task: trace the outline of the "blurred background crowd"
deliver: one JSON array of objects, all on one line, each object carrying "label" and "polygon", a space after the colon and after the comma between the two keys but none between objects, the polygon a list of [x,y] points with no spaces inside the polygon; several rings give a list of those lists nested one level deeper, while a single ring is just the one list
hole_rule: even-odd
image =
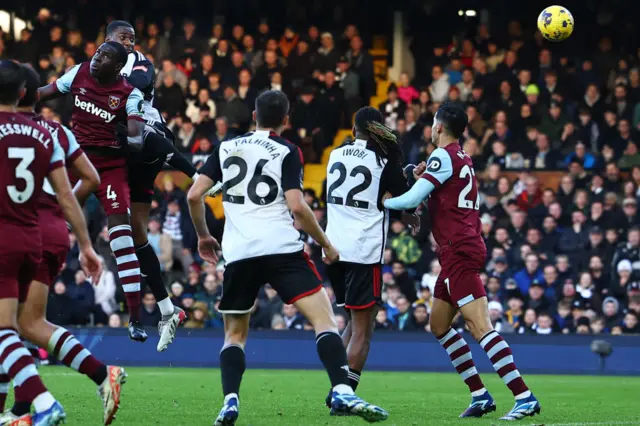
[{"label": "blurred background crowd", "polygon": [[[0,57],[32,63],[44,82],[52,82],[74,64],[90,59],[104,37],[105,24],[111,19],[131,18],[137,33],[137,48],[156,64],[156,104],[177,137],[177,147],[201,165],[219,142],[253,129],[251,114],[256,96],[265,89],[284,90],[293,104],[285,137],[301,147],[307,164],[323,164],[328,149],[343,142],[355,111],[366,104],[378,107],[403,148],[406,163],[425,161],[434,147],[429,144],[433,114],[442,102],[455,102],[466,109],[470,122],[462,142],[465,151],[473,158],[481,191],[480,214],[489,256],[482,277],[486,285],[491,319],[500,333],[640,334],[640,235],[638,207],[640,196],[640,47],[633,25],[639,11],[615,6],[616,2],[568,5],[576,18],[576,33],[568,42],[551,46],[534,30],[539,5],[517,5],[501,0],[489,10],[457,13],[456,4],[480,5],[474,1],[442,2],[411,2],[401,19],[407,43],[401,47],[410,59],[404,69],[395,62],[395,79],[386,68],[374,67],[373,43],[387,38],[385,63],[395,56],[393,7],[367,8],[362,1],[332,2],[311,1],[307,6],[284,0],[280,9],[250,0],[217,3],[215,13],[194,13],[192,1],[185,1],[185,9],[170,15],[164,1],[154,13],[143,13],[136,1],[124,17],[85,0],[78,0],[71,13],[59,8],[23,10],[29,26],[20,32],[0,25]],[[156,190],[148,236],[160,259],[174,303],[190,312],[185,328],[221,328],[223,322],[217,309],[225,263],[203,264],[196,251],[196,239],[185,203],[185,187],[167,173]],[[436,277],[440,269],[427,210],[421,209],[422,227],[416,236],[399,221],[392,222],[383,266],[384,304],[376,319],[376,329],[426,332]],[[49,299],[49,320],[63,325],[122,327],[127,318],[100,206],[94,200],[85,209],[106,270],[99,285],[93,288],[79,269],[74,235],[70,235],[72,250]],[[286,306],[268,285],[256,301],[250,326],[255,329],[310,329],[293,306]],[[305,189],[305,197],[322,225],[326,225],[323,186]],[[69,98],[40,105],[43,115],[69,124]],[[152,293],[144,293],[142,323],[153,327],[161,317]],[[301,233],[306,249],[324,274],[318,245]],[[207,217],[214,234],[220,237],[224,216],[212,208]],[[347,316],[336,307],[343,328]],[[242,5],[256,7],[243,15]]]}]

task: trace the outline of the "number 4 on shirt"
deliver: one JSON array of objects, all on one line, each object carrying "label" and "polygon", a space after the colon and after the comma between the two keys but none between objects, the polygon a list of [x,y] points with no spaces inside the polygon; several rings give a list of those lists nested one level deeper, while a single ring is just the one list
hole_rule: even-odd
[{"label": "number 4 on shirt", "polygon": [[461,169],[459,177],[462,179],[468,179],[468,183],[462,190],[459,195],[458,200],[458,207],[462,209],[472,209],[479,210],[479,194],[476,188],[476,197],[475,201],[469,200],[466,197],[472,190],[476,185],[475,172],[473,168],[466,165]]},{"label": "number 4 on shirt", "polygon": [[110,184],[109,186],[108,184],[106,194],[107,199],[116,201],[115,200],[117,199],[117,195],[114,190],[113,192]]}]

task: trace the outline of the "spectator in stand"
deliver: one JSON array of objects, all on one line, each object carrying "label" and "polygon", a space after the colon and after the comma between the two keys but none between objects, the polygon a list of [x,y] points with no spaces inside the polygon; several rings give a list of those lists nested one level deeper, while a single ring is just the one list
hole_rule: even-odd
[{"label": "spectator in stand", "polygon": [[324,71],[335,69],[338,59],[340,55],[338,51],[335,47],[333,35],[329,32],[324,32],[321,36],[321,47],[317,49],[317,54],[315,60],[315,68]]},{"label": "spectator in stand", "polygon": [[214,147],[216,147],[222,142],[232,138],[236,135],[230,130],[227,118],[224,116],[220,116],[215,121],[215,131],[213,135],[211,141]]},{"label": "spectator in stand", "polygon": [[532,208],[534,208],[539,205],[542,201],[542,192],[539,187],[538,179],[534,176],[527,177],[526,185],[526,189],[518,196],[517,201],[518,207],[525,212]]},{"label": "spectator in stand", "polygon": [[432,70],[432,83],[429,87],[430,94],[431,98],[434,102],[441,103],[446,100],[447,96],[449,92],[450,85],[448,80],[449,78],[448,74],[444,73],[443,68],[439,65],[435,65]]},{"label": "spectator in stand", "polygon": [[350,63],[352,69],[358,74],[360,83],[360,94],[364,103],[360,106],[368,105],[371,97],[376,95],[376,86],[374,73],[373,60],[371,56],[363,47],[363,42],[360,36],[356,35],[350,40],[349,49],[346,53],[346,56]]},{"label": "spectator in stand", "polygon": [[[184,114],[196,125],[201,123],[205,117],[212,120],[216,115],[216,106],[213,100],[209,96],[209,91],[204,88],[198,91],[197,99],[191,101],[187,101],[187,107]],[[204,110],[208,110],[206,114],[201,114]]]},{"label": "spectator in stand", "polygon": [[419,95],[418,91],[414,87],[410,85],[409,76],[408,72],[402,72],[399,79],[398,86],[398,97],[408,105],[413,103],[413,101],[418,99]]},{"label": "spectator in stand", "polygon": [[152,327],[156,327],[158,323],[161,319],[161,314],[155,298],[151,292],[147,290],[144,294],[142,298],[142,304],[140,316],[140,321],[143,326]]},{"label": "spectator in stand", "polygon": [[521,293],[524,294],[528,293],[529,288],[534,281],[543,282],[543,276],[538,257],[535,253],[529,253],[525,259],[525,267],[514,275],[515,280]]},{"label": "spectator in stand", "polygon": [[168,75],[172,75],[174,81],[183,91],[186,90],[188,83],[188,79],[186,75],[176,67],[175,63],[168,59],[165,59],[162,63],[162,70],[158,74],[156,80],[156,88],[158,88],[164,84],[165,77]]},{"label": "spectator in stand", "polygon": [[231,85],[226,85],[224,88],[224,100],[221,102],[219,115],[226,117],[229,123],[230,127],[236,129],[240,132],[244,132],[248,127],[251,117],[251,113],[249,109],[241,99],[237,95],[235,87]]},{"label": "spectator in stand", "polygon": [[174,117],[180,114],[184,111],[184,99],[183,90],[176,83],[172,75],[167,73],[163,78],[162,84],[157,89],[155,93],[155,105],[170,117]]},{"label": "spectator in stand", "polygon": [[88,325],[92,320],[91,316],[94,310],[95,300],[93,287],[82,270],[78,270],[75,275],[74,283],[67,287],[67,293],[71,299],[72,305],[70,324],[75,325]]},{"label": "spectator in stand", "polygon": [[277,54],[273,51],[266,51],[264,54],[264,64],[257,69],[256,73],[255,82],[255,86],[259,91],[268,87],[271,80],[272,75],[277,72],[282,74],[282,70],[278,63],[277,59]]},{"label": "spectator in stand", "polygon": [[405,103],[398,97],[397,87],[392,83],[387,90],[387,100],[379,105],[379,109],[382,113],[385,121],[385,125],[395,131],[398,118],[404,117],[405,111],[407,107]]}]

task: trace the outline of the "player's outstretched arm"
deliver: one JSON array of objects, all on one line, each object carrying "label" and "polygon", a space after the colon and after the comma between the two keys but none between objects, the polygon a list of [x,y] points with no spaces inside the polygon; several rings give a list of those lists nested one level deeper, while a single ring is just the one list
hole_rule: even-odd
[{"label": "player's outstretched arm", "polygon": [[308,234],[323,248],[326,257],[330,264],[336,261],[340,258],[337,251],[332,245],[317,221],[311,209],[304,199],[303,192],[299,189],[289,189],[284,193],[287,203],[289,209],[302,230]]},{"label": "player's outstretched arm", "polygon": [[198,236],[198,249],[201,257],[209,263],[216,263],[218,259],[217,252],[220,248],[216,239],[210,235],[209,231],[206,224],[204,197],[214,184],[213,180],[206,175],[199,175],[189,191],[187,198],[190,212],[195,229]]},{"label": "player's outstretched arm", "polygon": [[422,201],[426,199],[435,188],[434,184],[426,179],[419,179],[412,187],[409,191],[397,197],[384,200],[384,207],[388,209],[397,210],[404,210],[416,208]]},{"label": "player's outstretched arm", "polygon": [[62,76],[53,83],[38,89],[38,97],[39,101],[44,101],[56,98],[70,92],[72,84],[81,65],[76,65],[70,69]]},{"label": "player's outstretched arm", "polygon": [[46,86],[38,88],[38,101],[45,101],[57,98],[64,95],[64,93],[60,92],[57,87],[55,82]]},{"label": "player's outstretched arm", "polygon": [[95,252],[92,246],[84,215],[73,193],[67,176],[67,172],[63,166],[50,171],[48,178],[56,193],[57,199],[66,219],[71,225],[76,236],[80,248],[81,256],[81,263],[87,275],[91,277],[94,284],[99,281],[102,270],[102,265]]}]

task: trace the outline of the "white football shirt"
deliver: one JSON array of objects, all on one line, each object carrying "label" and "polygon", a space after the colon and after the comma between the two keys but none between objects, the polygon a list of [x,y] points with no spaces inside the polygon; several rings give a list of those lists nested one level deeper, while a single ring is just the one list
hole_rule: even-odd
[{"label": "white football shirt", "polygon": [[408,189],[399,164],[388,164],[387,160],[382,158],[378,159],[375,152],[367,147],[367,141],[356,139],[353,143],[347,144],[335,149],[331,154],[327,168],[327,237],[339,252],[341,261],[362,264],[382,263],[389,223],[389,213],[382,207],[381,198],[387,190],[397,196]]},{"label": "white football shirt", "polygon": [[225,261],[231,263],[240,260],[269,255],[291,253],[303,250],[299,231],[294,228],[294,221],[284,196],[285,191],[292,189],[302,189],[302,162],[300,150],[294,145],[272,132],[256,131],[221,143],[216,148],[205,164],[199,171],[214,181],[223,183],[222,195],[225,218],[224,235],[222,241],[222,250]]}]

